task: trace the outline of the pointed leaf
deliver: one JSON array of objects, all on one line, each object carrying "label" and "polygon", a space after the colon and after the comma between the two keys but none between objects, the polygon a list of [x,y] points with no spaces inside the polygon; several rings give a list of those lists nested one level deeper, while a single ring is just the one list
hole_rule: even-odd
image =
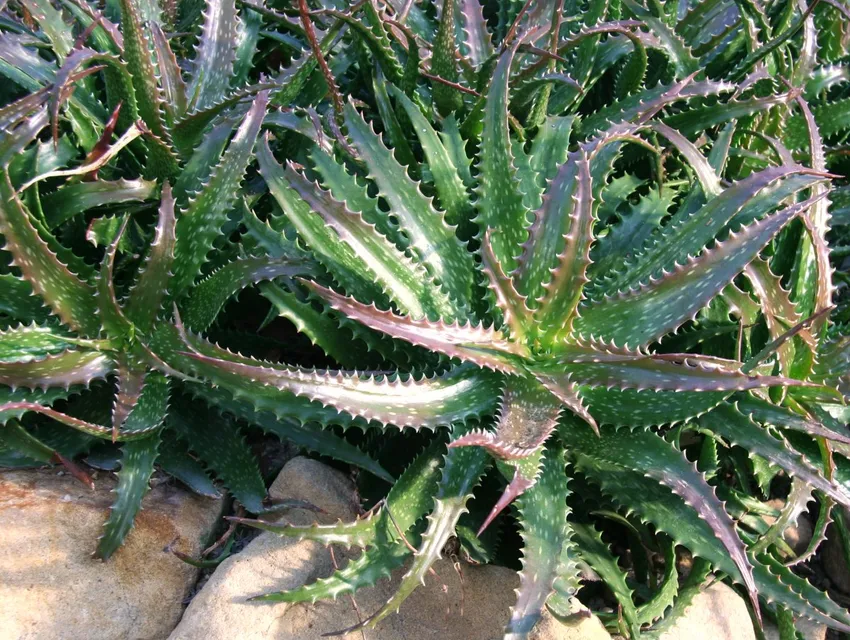
[{"label": "pointed leaf", "polygon": [[148,483],[153,472],[161,435],[157,432],[148,437],[123,444],[121,468],[118,474],[118,485],[115,491],[117,496],[115,503],[111,507],[110,514],[104,526],[104,532],[99,540],[96,555],[100,559],[106,560],[121,546],[132,527],[136,516],[141,508],[142,499],[149,489]]},{"label": "pointed leaf", "polygon": [[174,257],[176,221],[174,213],[174,201],[170,184],[163,184],[161,203],[158,212],[158,219],[154,239],[137,282],[131,291],[128,300],[126,314],[143,333],[150,331],[166,294],[170,277]]},{"label": "pointed leaf", "polygon": [[313,283],[305,283],[315,293],[330,304],[332,308],[373,329],[413,344],[492,369],[509,373],[516,371],[518,357],[524,354],[522,346],[507,341],[500,332],[480,325],[434,322],[425,319],[419,320],[380,310],[376,306],[363,304]]},{"label": "pointed leaf", "polygon": [[4,172],[0,179],[0,230],[4,237],[6,250],[12,253],[14,264],[20,268],[25,278],[56,314],[69,326],[86,334],[98,334],[99,326],[94,289],[76,276],[55,256],[36,230],[27,211],[12,186],[8,175]]},{"label": "pointed leaf", "polygon": [[506,630],[506,639],[523,638],[530,632],[541,617],[543,607],[553,588],[558,573],[562,548],[569,544],[571,527],[567,522],[569,511],[566,500],[569,495],[564,467],[563,453],[556,449],[545,456],[540,476],[536,484],[519,499],[520,520],[522,527],[521,535],[523,540],[522,566],[516,604],[512,607],[510,620]]},{"label": "pointed leaf", "polygon": [[379,138],[352,105],[348,104],[345,111],[349,136],[362,157],[368,164],[370,175],[378,185],[379,193],[387,200],[391,211],[398,219],[400,229],[408,239],[411,253],[421,261],[450,297],[457,302],[458,310],[457,315],[461,315],[460,308],[471,301],[472,274],[474,267],[472,258],[455,234],[454,228],[445,223],[443,215],[435,210],[431,201],[422,194],[418,184],[412,180]]},{"label": "pointed leaf", "polygon": [[650,432],[605,429],[597,436],[585,426],[573,421],[558,432],[567,447],[580,451],[582,456],[587,456],[637,471],[666,486],[685,501],[711,528],[715,535],[722,543],[737,568],[736,575],[741,577],[748,590],[754,609],[758,611],[757,595],[752,566],[746,555],[744,546],[736,531],[735,525],[715,493],[714,489],[685,457],[661,438]]},{"label": "pointed leaf", "polygon": [[189,86],[190,106],[191,111],[197,112],[216,103],[224,97],[229,87],[236,57],[236,49],[238,42],[238,19],[235,0],[207,0],[203,14],[204,18],[193,67],[192,80]]},{"label": "pointed leaf", "polygon": [[112,369],[112,364],[108,356],[96,351],[68,350],[57,354],[46,356],[40,359],[32,359],[14,362],[0,362],[0,383],[14,388],[21,387],[32,389],[45,389],[53,387],[68,388],[73,385],[80,384],[87,385],[96,379],[106,377]]},{"label": "pointed leaf", "polygon": [[257,96],[209,181],[181,212],[177,220],[174,270],[170,292],[175,297],[179,297],[191,286],[206,261],[214,240],[225,221],[227,215],[236,202],[237,192],[246,169],[253,155],[253,149],[268,103],[268,92],[264,91]]},{"label": "pointed leaf", "polygon": [[673,271],[656,282],[629,293],[606,300],[604,304],[594,303],[582,309],[576,324],[576,330],[581,333],[592,335],[623,345],[641,346],[677,328],[702,308],[744,269],[783,226],[814,203],[810,200],[794,205],[730,234],[729,239],[704,252],[700,257],[688,260],[686,264],[676,266]]}]

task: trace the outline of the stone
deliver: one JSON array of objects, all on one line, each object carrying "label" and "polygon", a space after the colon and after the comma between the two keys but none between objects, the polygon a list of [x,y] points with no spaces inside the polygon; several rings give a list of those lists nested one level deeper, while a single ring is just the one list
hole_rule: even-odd
[{"label": "stone", "polygon": [[675,624],[661,636],[659,640],[716,640],[721,638],[733,640],[755,640],[756,636],[746,603],[736,591],[722,582],[717,582],[698,594],[683,616],[676,620]]},{"label": "stone", "polygon": [[[784,541],[799,555],[805,553],[813,535],[813,527],[811,519],[808,513],[802,513],[797,517],[797,522],[787,527],[783,534]],[[784,507],[785,501],[781,499],[774,499],[767,502],[768,505],[780,511]],[[763,518],[768,525],[773,525],[776,520],[774,517],[765,515]]]},{"label": "stone", "polygon": [[[237,637],[241,640],[313,640],[327,633],[350,627],[358,622],[358,613],[347,596],[317,604],[257,603],[246,602],[250,596],[296,587],[331,574],[334,566],[330,551],[316,543],[285,538],[269,533],[262,533],[240,553],[224,561],[192,602],[169,640],[221,640]],[[515,571],[495,566],[463,566],[459,572],[450,560],[441,560],[435,566],[436,577],[432,576],[403,603],[399,612],[385,619],[375,628],[339,636],[346,640],[393,640],[405,638],[438,638],[442,640],[488,640],[501,637],[519,581]],[[324,514],[291,512],[285,519],[296,524],[307,524],[315,519],[325,522],[355,518],[356,510],[353,487],[344,475],[318,462],[296,457],[286,465],[270,490],[272,498],[305,500],[325,510]],[[537,640],[608,640],[609,636],[597,618],[585,614],[569,627],[546,615],[531,637]],[[355,597],[360,615],[367,616],[377,610],[392,594],[403,572],[396,571],[392,580],[379,582],[375,587],[359,591]],[[341,565],[351,555],[338,549],[334,556]]]},{"label": "stone", "polygon": [[197,557],[222,515],[223,500],[198,497],[169,483],[161,483],[147,494],[133,529],[122,546],[106,563],[91,557],[114,498],[115,477],[101,474],[93,491],[69,475],[46,469],[0,472],[0,640],[83,638],[90,640],[152,640],[165,638],[178,622],[199,571],[174,557],[169,547]]}]

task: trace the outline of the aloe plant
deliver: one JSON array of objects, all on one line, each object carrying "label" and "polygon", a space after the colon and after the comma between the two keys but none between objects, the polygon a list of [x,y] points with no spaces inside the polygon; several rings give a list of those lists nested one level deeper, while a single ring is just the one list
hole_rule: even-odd
[{"label": "aloe plant", "polygon": [[[328,578],[259,600],[312,601],[356,592],[409,563],[395,595],[362,624],[376,624],[396,610],[457,538],[462,556],[473,563],[517,559],[498,542],[516,521],[522,538],[520,586],[505,637],[526,637],[544,609],[568,617],[586,563],[603,579],[622,614],[602,617],[611,630],[633,637],[660,633],[683,613],[710,574],[740,586],[756,620],[805,617],[850,632],[848,612],[794,570],[816,551],[836,506],[850,506],[844,400],[848,368],[846,328],[829,318],[836,296],[829,250],[829,205],[844,127],[831,91],[841,90],[844,22],[833,4],[664,3],[551,1],[535,3],[446,0],[438,8],[398,2],[277,8],[213,1],[204,11],[191,83],[175,60],[191,47],[166,35],[170,24],[191,30],[198,15],[175,16],[126,0],[107,18],[74,1],[62,7],[84,27],[95,48],[75,47],[43,6],[36,30],[10,19],[0,70],[30,93],[3,108],[1,227],[9,263],[0,275],[5,330],[0,336],[1,440],[8,459],[63,463],[85,480],[76,456],[92,442],[60,443],[46,417],[91,437],[123,442],[118,497],[99,549],[107,557],[127,534],[155,464],[202,491],[215,491],[199,457],[253,514],[266,510],[264,482],[244,438],[245,423],[365,470],[393,486],[360,481],[374,507],[355,522],[298,527],[238,517],[237,522],[291,536],[363,548],[363,554]],[[269,318],[283,317],[325,354],[259,360],[250,335],[219,345],[209,333],[228,298],[257,281]],[[781,536],[814,499],[818,506],[817,534],[807,551],[797,556]],[[264,38],[305,52],[290,69],[271,73],[270,49],[254,51],[265,20]],[[86,235],[99,249],[82,253],[64,234],[81,229],[89,208],[120,214],[94,217]],[[676,547],[696,558],[686,581],[677,576]],[[629,574],[608,543],[627,541]],[[36,57],[32,38],[51,46],[53,60]],[[763,501],[778,491],[786,498],[781,512]]]},{"label": "aloe plant", "polygon": [[[506,635],[520,638],[531,630],[544,606],[563,616],[579,587],[578,559],[593,565],[622,604],[624,632],[636,637],[678,600],[675,573],[639,606],[609,549],[589,522],[587,505],[570,517],[572,483],[581,482],[582,499],[623,509],[631,528],[663,534],[666,555],[679,544],[743,587],[759,620],[759,594],[774,616],[778,608],[846,630],[850,621],[845,610],[788,568],[775,545],[782,527],[766,532],[753,525],[746,494],[720,481],[721,445],[747,451],[762,482],[768,483],[780,470],[822,493],[825,503],[849,504],[846,486],[823,470],[822,456],[849,441],[830,416],[844,401],[822,362],[830,348],[825,332],[832,288],[822,213],[829,184],[815,122],[806,118],[813,159],[807,168],[788,153],[758,170],[739,167],[741,178],[730,185],[721,176],[729,155],[727,132],[720,129],[708,155],[687,137],[706,114],[697,104],[711,96],[731,95],[735,84],[694,78],[689,57],[677,61],[673,84],[579,120],[567,114],[546,116],[533,140],[524,145],[512,138],[509,89],[522,37],[503,45],[485,96],[470,112],[480,123],[480,137],[464,141],[452,115],[436,130],[402,89],[388,88],[399,117],[408,117],[422,152],[416,167],[403,165],[352,103],[343,108],[348,141],[335,155],[314,147],[306,167],[276,161],[268,135],[258,148],[259,170],[284,217],[271,213],[270,228],[294,230],[327,274],[305,279],[287,295],[312,301],[286,310],[305,329],[352,325],[373,344],[395,344],[385,357],[400,363],[395,372],[366,373],[316,370],[254,360],[216,347],[194,333],[182,332],[186,347],[174,364],[227,392],[197,392],[234,412],[271,412],[280,417],[369,429],[450,429],[449,449],[422,452],[374,512],[356,522],[307,528],[239,520],[284,535],[364,547],[362,557],[326,580],[260,599],[292,602],[338,596],[372,584],[412,557],[395,595],[361,624],[374,625],[396,610],[422,580],[454,535],[468,539],[458,527],[491,460],[507,482],[500,498],[478,521],[478,538],[514,499],[524,544],[521,584]],[[675,158],[678,165],[628,211],[628,175],[609,180],[627,145],[638,147],[642,158]],[[814,277],[789,293],[773,270],[786,267],[790,243],[811,242]],[[683,451],[688,434],[697,434],[705,454],[697,469]],[[423,372],[409,366],[410,354],[436,353],[438,364]],[[347,344],[316,339],[331,357],[345,363]],[[684,99],[693,104],[670,116],[663,109]],[[661,199],[666,203],[660,215],[649,214]],[[808,496],[789,505],[798,513]],[[474,141],[475,157],[464,156]]]},{"label": "aloe plant", "polygon": [[[201,412],[173,382],[175,373],[151,347],[172,324],[161,322],[179,310],[191,328],[208,329],[230,298],[256,282],[309,274],[316,269],[311,260],[295,253],[273,259],[252,254],[229,240],[231,216],[254,196],[242,188],[258,134],[264,125],[297,137],[317,135],[308,115],[274,109],[274,104],[290,106],[296,96],[306,108],[312,99],[302,91],[318,67],[307,41],[293,38],[290,44],[301,54],[289,67],[264,78],[262,66],[253,64],[260,26],[256,12],[236,9],[234,2],[211,0],[201,13],[185,15],[186,28],[197,32],[197,43],[165,35],[178,18],[154,4],[129,0],[107,7],[108,17],[85,2],[52,3],[39,0],[6,6],[0,42],[1,73],[18,86],[15,99],[2,107],[0,233],[5,244],[0,271],[0,418],[0,464],[16,466],[61,462],[88,485],[92,479],[75,458],[87,454],[91,465],[118,471],[117,496],[96,553],[108,559],[129,532],[156,464],[204,495],[220,496],[209,475],[210,470],[251,513],[267,509],[265,480],[244,435],[245,424],[215,414],[216,433],[199,428]],[[257,421],[265,432],[362,467],[388,479],[388,473],[354,446],[330,432],[313,432],[297,424]],[[330,24],[317,34],[325,47],[336,38],[341,25]],[[184,80],[183,65],[191,65],[193,81]],[[190,51],[190,59],[178,62],[175,52]]]}]

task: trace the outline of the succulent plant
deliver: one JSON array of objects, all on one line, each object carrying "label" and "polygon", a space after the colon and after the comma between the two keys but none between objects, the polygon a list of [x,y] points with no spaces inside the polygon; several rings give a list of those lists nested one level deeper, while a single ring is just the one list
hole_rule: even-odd
[{"label": "succulent plant", "polygon": [[[193,59],[179,62],[171,49],[192,51],[191,40],[166,36],[178,18],[153,3],[126,1],[108,5],[120,28],[86,2],[74,1],[57,6],[42,0],[26,1],[5,7],[0,44],[1,72],[18,86],[1,112],[0,229],[4,246],[0,271],[0,419],[0,464],[8,467],[60,462],[89,485],[92,481],[84,466],[73,460],[83,454],[92,466],[118,471],[117,496],[96,553],[106,559],[118,548],[131,527],[156,464],[204,495],[220,496],[207,471],[213,471],[248,510],[257,514],[267,508],[265,481],[239,423],[213,414],[218,427],[214,435],[201,429],[199,421],[179,421],[180,412],[201,416],[204,408],[186,406],[172,380],[174,373],[149,346],[173,324],[161,322],[179,308],[190,327],[207,330],[229,299],[255,282],[313,272],[312,262],[294,254],[271,259],[250,255],[229,241],[231,215],[253,196],[242,185],[261,126],[315,136],[308,116],[272,108],[298,99],[309,106],[311,93],[302,91],[317,68],[317,57],[308,53],[274,76],[251,64],[260,30],[256,12],[245,11],[239,20],[234,2],[211,0],[204,9]],[[264,431],[389,477],[382,468],[349,443],[328,432],[313,433],[294,425],[272,422]],[[202,7],[186,7],[183,19],[192,30]],[[327,47],[340,27],[316,33]],[[194,80],[184,83],[182,65],[192,67]]]},{"label": "succulent plant", "polygon": [[[832,288],[825,235],[828,180],[816,125],[807,104],[792,91],[780,101],[797,100],[806,125],[813,167],[798,164],[779,141],[780,163],[747,170],[732,184],[720,178],[729,156],[728,128],[711,141],[710,157],[686,137],[709,112],[697,105],[709,96],[733,95],[712,111],[734,113],[736,86],[723,81],[695,80],[688,65],[671,85],[641,92],[640,99],[576,119],[570,115],[547,116],[526,145],[511,137],[509,88],[514,59],[525,42],[519,37],[504,44],[479,111],[480,139],[464,140],[451,115],[438,133],[404,91],[390,86],[400,116],[408,118],[423,153],[417,167],[403,165],[365,120],[352,103],[343,108],[348,141],[335,155],[314,147],[306,167],[277,163],[267,138],[258,148],[259,170],[284,217],[271,213],[270,228],[292,230],[326,272],[287,294],[303,303],[287,310],[337,362],[346,363],[348,343],[328,339],[317,327],[362,325],[355,333],[400,364],[396,371],[350,372],[316,370],[246,358],[184,330],[185,351],[172,363],[219,388],[196,393],[238,415],[267,411],[281,418],[367,429],[451,429],[447,452],[438,437],[406,470],[380,505],[356,522],[308,528],[239,520],[280,534],[363,548],[363,555],[327,579],[261,600],[308,601],[354,592],[411,560],[394,597],[360,624],[378,624],[422,582],[453,536],[480,541],[483,531],[515,498],[523,543],[521,585],[506,636],[527,635],[545,606],[563,616],[580,585],[578,563],[582,558],[604,578],[622,607],[621,629],[636,637],[671,605],[683,609],[693,595],[680,594],[671,550],[679,544],[700,558],[689,586],[698,585],[711,569],[744,586],[758,620],[760,594],[773,615],[804,616],[846,631],[850,616],[827,595],[793,573],[773,546],[784,527],[755,531],[745,494],[720,481],[721,446],[745,450],[762,482],[769,483],[781,469],[796,483],[782,521],[793,521],[817,489],[825,505],[849,504],[846,486],[823,469],[827,453],[850,442],[833,415],[844,401],[835,386],[842,356],[826,354],[843,341],[824,341]],[[621,509],[633,530],[659,534],[667,560],[667,578],[639,607],[619,566],[582,505],[569,515],[574,500]],[[457,526],[492,458],[507,484],[495,505],[478,520],[478,537],[461,534]],[[626,144],[638,147],[630,159],[661,157],[659,184],[628,210],[636,177],[609,178]],[[789,293],[778,277],[801,243],[810,242],[812,271]],[[409,366],[424,351],[439,355],[429,372]],[[683,442],[698,434],[699,468],[687,458]],[[670,176],[664,169],[669,157],[677,163]],[[415,172],[429,178],[422,185],[410,177]],[[473,163],[463,154],[475,147]]]},{"label": "succulent plant", "polygon": [[[663,632],[688,606],[711,573],[743,588],[757,623],[766,611],[787,632],[801,616],[850,632],[850,615],[795,569],[813,555],[832,519],[850,504],[850,437],[846,432],[847,353],[846,309],[832,279],[829,198],[835,192],[840,222],[843,191],[831,191],[842,160],[846,29],[840,4],[706,3],[546,2],[341,3],[270,7],[213,0],[205,8],[189,86],[177,60],[192,42],[166,36],[165,26],[195,30],[199,7],[160,11],[156,3],[107,3],[106,17],[77,0],[56,7],[42,0],[22,0],[0,35],[0,70],[25,92],[0,110],[0,226],[8,265],[0,269],[0,418],[0,463],[61,462],[86,479],[74,457],[103,441],[123,442],[117,500],[98,550],[106,558],[129,531],[155,464],[203,492],[215,492],[205,466],[255,515],[266,511],[265,484],[243,435],[248,424],[394,483],[368,488],[372,508],[354,522],[299,527],[240,517],[237,522],[291,536],[362,548],[364,553],[327,579],[258,599],[299,602],[354,593],[409,563],[395,595],[361,624],[376,624],[399,607],[445,552],[475,562],[517,559],[498,544],[517,527],[522,540],[520,586],[505,637],[526,637],[546,607],[558,617],[569,617],[584,562],[602,578],[621,611],[603,620],[625,636]],[[282,341],[285,365],[247,335],[218,344],[210,332],[228,298],[258,282],[268,317],[283,317],[325,354],[302,354]],[[261,35],[305,55],[283,72],[272,68],[278,52],[255,55],[262,19],[281,28]],[[800,555],[787,546],[782,533],[816,501],[813,543]],[[677,546],[695,558],[687,579],[678,580]],[[79,22],[79,47],[60,26],[69,14]],[[777,493],[786,499],[780,511],[763,500]],[[84,229],[95,250],[78,242]]]}]

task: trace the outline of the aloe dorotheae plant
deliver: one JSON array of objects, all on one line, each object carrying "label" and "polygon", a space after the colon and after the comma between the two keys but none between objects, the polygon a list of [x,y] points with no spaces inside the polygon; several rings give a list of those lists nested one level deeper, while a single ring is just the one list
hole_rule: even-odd
[{"label": "aloe dorotheae plant", "polygon": [[[520,36],[502,48],[485,97],[472,109],[481,137],[464,140],[450,117],[438,133],[404,91],[389,87],[400,114],[408,117],[422,151],[417,166],[404,167],[387,147],[352,103],[343,108],[348,141],[335,155],[315,147],[302,165],[278,163],[267,137],[257,149],[260,172],[283,215],[272,212],[266,226],[245,218],[258,244],[270,239],[268,229],[292,230],[326,272],[290,290],[268,288],[288,315],[338,362],[349,362],[349,343],[335,338],[338,324],[399,364],[396,371],[352,372],[316,370],[252,359],[217,347],[192,331],[180,330],[185,347],[169,364],[215,385],[195,385],[194,393],[238,415],[257,413],[370,430],[449,428],[448,449],[439,436],[404,472],[380,505],[355,522],[305,528],[246,519],[241,522],[286,535],[365,548],[362,555],[328,579],[259,600],[310,601],[355,592],[411,561],[393,598],[361,624],[374,625],[393,612],[421,582],[454,536],[480,545],[482,533],[515,498],[523,542],[521,583],[506,634],[522,638],[534,626],[544,605],[563,616],[580,585],[578,563],[581,558],[603,576],[623,610],[611,624],[634,637],[674,606],[670,619],[686,608],[710,570],[743,586],[760,620],[759,595],[772,615],[811,618],[839,629],[850,629],[848,612],[791,570],[779,537],[817,491],[824,509],[850,501],[845,484],[831,474],[832,454],[850,441],[832,415],[841,408],[842,340],[824,341],[832,289],[825,237],[825,200],[831,176],[823,167],[820,138],[806,102],[800,101],[813,159],[807,168],[775,141],[780,159],[728,183],[721,177],[731,149],[726,129],[698,144],[712,146],[709,157],[675,126],[677,115],[657,115],[668,106],[736,92],[735,84],[697,79],[689,72],[651,97],[596,117],[548,116],[531,143],[521,146],[511,135],[509,88],[514,60],[524,41]],[[637,597],[594,523],[600,512],[619,519],[666,558],[666,574],[654,592]],[[747,492],[721,478],[729,464],[748,484],[754,476],[764,487],[781,473],[794,478],[794,487],[778,524],[767,529]],[[628,210],[636,178],[611,172],[627,145],[661,161],[658,184]],[[476,520],[479,538],[458,528],[492,458],[507,484],[493,506]],[[700,559],[680,592],[674,561],[676,544]],[[798,244],[808,242],[812,253],[808,277],[792,269]],[[791,293],[779,283],[786,268],[797,281]],[[420,185],[410,177],[414,170],[428,179]]]},{"label": "aloe dorotheae plant", "polygon": [[[116,550],[130,529],[156,464],[205,495],[220,495],[207,472],[211,470],[251,513],[266,509],[264,479],[239,423],[212,413],[207,423],[197,419],[205,409],[183,406],[170,369],[150,345],[169,342],[156,336],[174,329],[169,319],[178,308],[190,328],[207,329],[230,298],[254,282],[314,272],[312,260],[295,251],[275,258],[253,255],[230,241],[233,215],[255,196],[242,186],[261,126],[315,137],[313,122],[289,110],[294,101],[306,108],[323,98],[324,90],[310,91],[318,63],[295,18],[285,19],[295,32],[288,44],[302,53],[290,67],[275,72],[265,63],[252,66],[259,30],[256,11],[244,9],[240,20],[234,2],[213,0],[185,16],[170,15],[155,2],[124,1],[106,6],[109,18],[82,0],[60,4],[25,0],[4,5],[0,41],[0,72],[10,80],[12,100],[0,110],[0,233],[4,242],[0,283],[0,464],[9,467],[59,461],[88,484],[92,479],[74,458],[86,453],[92,466],[118,470],[117,497],[96,553],[104,559]],[[260,424],[269,433],[389,477],[381,467],[339,436],[281,422]],[[335,40],[342,23],[312,32],[322,48]],[[198,37],[169,37],[178,19]],[[181,66],[189,63],[193,80],[185,82]],[[188,52],[191,59],[179,62],[174,52]]]}]

